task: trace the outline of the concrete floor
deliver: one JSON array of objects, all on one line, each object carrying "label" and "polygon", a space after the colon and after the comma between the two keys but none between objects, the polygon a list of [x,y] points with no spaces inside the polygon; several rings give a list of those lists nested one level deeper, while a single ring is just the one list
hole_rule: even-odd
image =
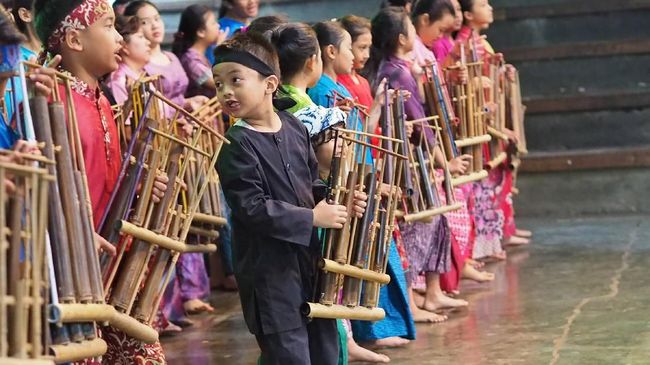
[{"label": "concrete floor", "polygon": [[[452,313],[450,322],[438,325],[418,325],[418,338],[404,349],[384,350],[394,364],[527,364],[590,364],[650,364],[650,287],[647,283],[650,264],[650,218],[634,216],[561,220],[519,220],[520,225],[532,228],[536,234],[534,243],[530,248],[510,250],[508,262],[488,265],[488,269],[497,274],[497,281],[487,285],[464,283],[462,297],[470,301],[470,307],[463,312]],[[254,340],[245,328],[235,295],[218,293],[214,297],[219,310],[216,315],[198,317],[196,326],[177,336],[162,339],[170,365],[255,364],[258,352]]]}]

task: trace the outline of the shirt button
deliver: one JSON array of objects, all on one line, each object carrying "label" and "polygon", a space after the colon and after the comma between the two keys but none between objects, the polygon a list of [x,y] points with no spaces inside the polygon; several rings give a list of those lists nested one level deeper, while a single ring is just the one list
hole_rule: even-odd
[{"label": "shirt button", "polygon": [[288,162],[286,165],[286,169],[289,170],[290,170],[290,165]]}]

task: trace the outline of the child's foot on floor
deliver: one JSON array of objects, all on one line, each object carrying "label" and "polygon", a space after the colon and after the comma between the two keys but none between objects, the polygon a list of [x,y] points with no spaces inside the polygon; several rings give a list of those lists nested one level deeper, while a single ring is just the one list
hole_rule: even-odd
[{"label": "child's foot on floor", "polygon": [[188,301],[184,302],[183,306],[186,313],[189,314],[197,314],[205,312],[214,312],[214,307],[207,303],[199,299],[193,299]]},{"label": "child's foot on floor", "polygon": [[380,339],[363,344],[368,348],[372,349],[383,348],[387,348],[385,347],[391,348],[404,346],[411,342],[410,340],[395,336],[396,337],[391,337]]},{"label": "child's foot on floor", "polygon": [[360,346],[351,339],[348,343],[348,362],[361,362],[384,363],[389,363],[390,359],[388,356],[381,354],[376,353],[370,350],[364,348]]},{"label": "child's foot on floor", "polygon": [[169,322],[167,326],[166,326],[160,330],[160,335],[163,336],[169,336],[182,332],[183,330],[182,328],[170,322]]},{"label": "child's foot on floor", "polygon": [[417,308],[416,310],[412,310],[412,316],[415,323],[433,323],[435,324],[444,322],[449,318],[445,315],[441,315],[424,309]]},{"label": "child's foot on floor", "polygon": [[530,239],[517,236],[511,236],[509,239],[504,242],[505,247],[506,246],[519,246],[526,245],[530,244]]},{"label": "child's foot on floor", "polygon": [[528,230],[521,229],[517,229],[515,233],[516,236],[524,238],[531,238],[533,235],[532,231]]},{"label": "child's foot on floor", "polygon": [[462,278],[472,280],[481,283],[489,282],[494,280],[495,276],[493,273],[486,272],[477,270],[475,267],[470,264],[466,264],[463,269],[461,275]]},{"label": "child's foot on floor", "polygon": [[434,312],[445,309],[453,309],[460,308],[468,306],[468,302],[464,300],[451,298],[443,294],[440,294],[435,296],[431,301],[425,300],[423,307],[423,309],[430,312]]}]

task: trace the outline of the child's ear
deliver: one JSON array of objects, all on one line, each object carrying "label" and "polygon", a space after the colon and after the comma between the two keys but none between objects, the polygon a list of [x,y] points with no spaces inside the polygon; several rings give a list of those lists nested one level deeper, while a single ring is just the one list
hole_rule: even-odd
[{"label": "child's ear", "polygon": [[471,12],[467,11],[466,11],[462,13],[465,21],[469,22],[473,20],[473,14]]},{"label": "child's ear", "polygon": [[67,32],[64,39],[64,44],[69,48],[72,50],[81,52],[84,48],[81,41],[80,37],[81,35],[80,31],[73,29]]},{"label": "child's ear", "polygon": [[266,88],[265,92],[267,95],[271,95],[276,91],[279,86],[279,79],[276,75],[272,75],[266,78]]},{"label": "child's ear", "polygon": [[401,33],[400,32],[398,39],[398,45],[401,47],[405,46],[407,42],[407,36]]},{"label": "child's ear", "polygon": [[313,71],[315,67],[316,59],[317,55],[312,55],[312,56],[308,58],[305,62],[304,67],[305,68],[310,71]]},{"label": "child's ear", "polygon": [[204,29],[200,29],[202,30],[197,31],[197,37],[203,39],[201,38],[205,38],[206,34],[206,30]]},{"label": "child's ear", "polygon": [[425,26],[430,25],[430,18],[428,13],[426,13],[418,16],[416,22],[417,22],[416,25]]},{"label": "child's ear", "polygon": [[338,51],[336,46],[332,45],[328,45],[324,50],[325,54],[326,55],[328,59],[332,61],[336,59],[337,51]]},{"label": "child's ear", "polygon": [[32,18],[32,14],[30,10],[25,8],[20,7],[18,11],[18,15],[21,20],[26,23],[31,23],[33,19]]}]

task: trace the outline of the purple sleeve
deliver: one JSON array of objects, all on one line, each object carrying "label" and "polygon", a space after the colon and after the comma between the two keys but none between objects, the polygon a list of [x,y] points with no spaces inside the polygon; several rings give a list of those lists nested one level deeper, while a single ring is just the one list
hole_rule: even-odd
[{"label": "purple sleeve", "polygon": [[128,93],[126,87],[126,75],[118,69],[112,74],[108,83],[108,87],[110,88],[114,98],[117,104],[121,104],[125,102],[128,98]]},{"label": "purple sleeve", "polygon": [[201,58],[201,56],[194,52],[187,52],[183,57],[181,61],[190,81],[194,83],[199,86],[203,85],[207,81],[211,78],[212,72],[210,68]]}]

